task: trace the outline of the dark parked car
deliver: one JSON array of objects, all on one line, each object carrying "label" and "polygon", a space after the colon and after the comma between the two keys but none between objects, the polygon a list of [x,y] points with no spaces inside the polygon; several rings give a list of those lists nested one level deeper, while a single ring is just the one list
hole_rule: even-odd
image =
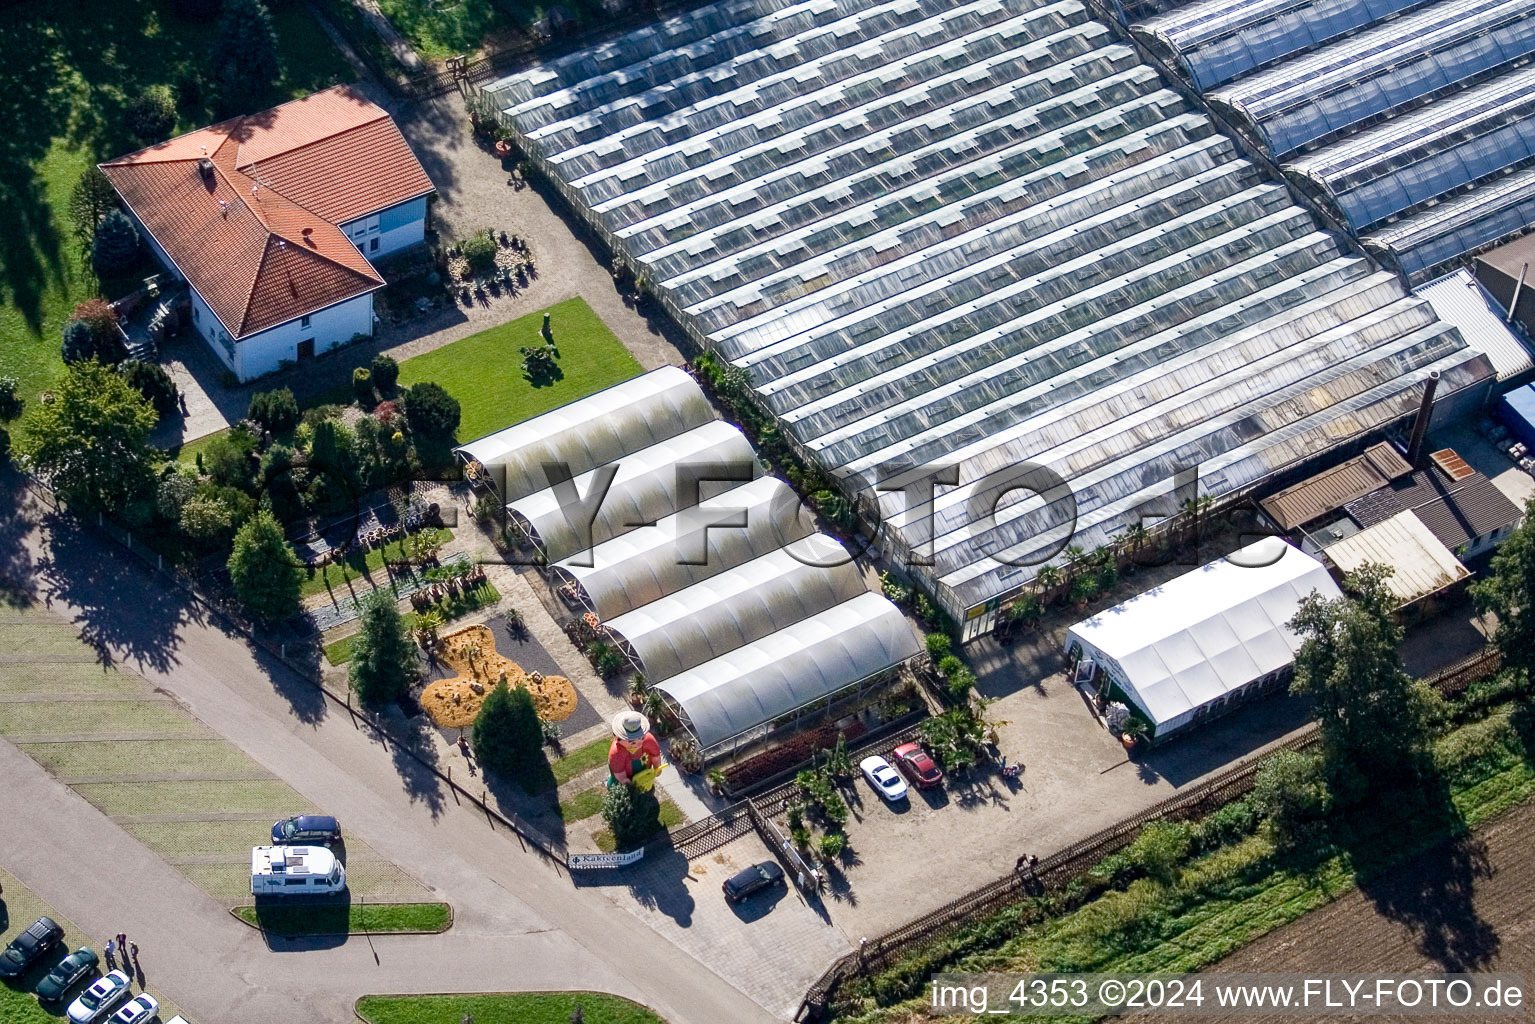
[{"label": "dark parked car", "polygon": [[9,978],[18,977],[41,958],[61,943],[64,934],[63,929],[48,917],[41,917],[22,933],[16,936],[0,955],[0,977]]},{"label": "dark parked car", "polygon": [[725,897],[729,903],[738,903],[759,891],[786,884],[784,871],[776,862],[768,861],[756,864],[741,871],[724,882],[722,888]]},{"label": "dark parked car", "polygon": [[337,819],[331,816],[309,815],[300,815],[274,823],[271,834],[273,843],[277,845],[315,845],[330,846],[341,841],[341,831]]},{"label": "dark parked car", "polygon": [[99,962],[97,955],[90,948],[82,947],[59,962],[37,986],[36,993],[39,999],[48,1002],[56,1002],[62,1000],[69,989],[84,978],[95,972]]}]

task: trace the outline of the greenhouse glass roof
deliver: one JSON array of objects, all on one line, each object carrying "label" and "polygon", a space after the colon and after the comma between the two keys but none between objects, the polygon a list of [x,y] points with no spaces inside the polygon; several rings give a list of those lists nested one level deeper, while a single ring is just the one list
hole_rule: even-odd
[{"label": "greenhouse glass roof", "polygon": [[1535,0],[1207,0],[1170,9],[1132,27],[1137,36],[1176,64],[1207,96],[1208,102],[1266,147],[1304,189],[1335,209],[1365,246],[1415,286],[1463,263],[1468,254],[1523,232],[1534,222],[1527,173],[1535,163],[1535,73],[1526,66],[1535,51]]},{"label": "greenhouse glass roof", "polygon": [[[1201,490],[1220,497],[1252,488],[1284,469],[1412,414],[1427,373],[1441,371],[1441,396],[1490,378],[1490,367],[1393,278],[1348,252],[1126,47],[1076,1],[1040,2],[731,0],[485,86],[475,103],[498,114],[573,205],[625,258],[694,339],[749,372],[753,387],[789,437],[886,521],[890,552],[928,580],[953,615],[1015,591],[1076,532],[1075,543],[1092,548],[1138,519],[1174,514],[1174,477],[1198,465]],[[935,462],[956,462],[960,484],[909,510],[899,489]],[[1040,463],[1071,482],[1040,497],[1017,489],[1013,466]],[[994,516],[976,513],[1000,497]]]}]

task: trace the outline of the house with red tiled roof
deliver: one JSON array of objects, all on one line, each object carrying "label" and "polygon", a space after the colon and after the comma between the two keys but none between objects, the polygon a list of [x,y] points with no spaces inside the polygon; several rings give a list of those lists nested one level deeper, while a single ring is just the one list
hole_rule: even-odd
[{"label": "house with red tiled roof", "polygon": [[100,165],[163,267],[189,284],[192,325],[239,380],[249,380],[373,332],[373,293],[385,284],[372,262],[423,241],[431,180],[388,113],[348,86],[338,86],[257,114],[238,117]]}]

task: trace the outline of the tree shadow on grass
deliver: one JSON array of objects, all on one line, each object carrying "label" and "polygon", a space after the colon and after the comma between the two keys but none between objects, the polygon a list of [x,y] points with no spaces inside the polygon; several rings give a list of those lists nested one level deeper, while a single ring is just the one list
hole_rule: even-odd
[{"label": "tree shadow on grass", "polygon": [[36,566],[24,542],[34,527],[36,508],[32,506],[21,476],[8,466],[0,466],[0,606],[26,609],[39,601]]}]

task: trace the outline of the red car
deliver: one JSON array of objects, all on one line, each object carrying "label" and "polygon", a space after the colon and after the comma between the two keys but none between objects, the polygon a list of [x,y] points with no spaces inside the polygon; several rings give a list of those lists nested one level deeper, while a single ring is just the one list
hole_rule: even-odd
[{"label": "red car", "polygon": [[893,752],[893,757],[900,768],[918,788],[925,789],[937,786],[942,782],[943,773],[929,755],[917,743],[908,743],[897,747]]}]

